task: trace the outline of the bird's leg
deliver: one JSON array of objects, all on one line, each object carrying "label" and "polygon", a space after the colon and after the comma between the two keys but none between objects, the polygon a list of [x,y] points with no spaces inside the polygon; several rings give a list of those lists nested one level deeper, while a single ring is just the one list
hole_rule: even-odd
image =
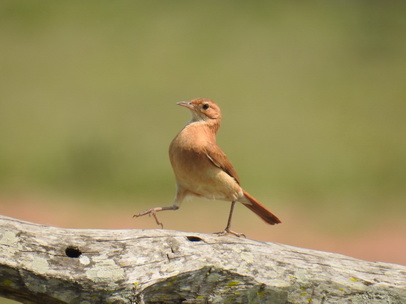
[{"label": "bird's leg", "polygon": [[156,213],[161,211],[170,210],[175,210],[179,209],[179,206],[175,204],[171,205],[173,206],[159,207],[151,208],[143,211],[137,214],[133,215],[133,219],[135,217],[140,217],[146,215],[153,216],[157,224],[161,226],[161,228],[163,228],[163,224],[159,220],[157,217]]},{"label": "bird's leg", "polygon": [[221,235],[232,234],[238,237],[242,237],[240,236],[247,237],[242,233],[238,233],[231,230],[230,230],[232,218],[233,213],[234,209],[234,208],[236,201],[232,201],[229,215],[226,228],[225,228],[223,232],[216,233],[216,234]]}]

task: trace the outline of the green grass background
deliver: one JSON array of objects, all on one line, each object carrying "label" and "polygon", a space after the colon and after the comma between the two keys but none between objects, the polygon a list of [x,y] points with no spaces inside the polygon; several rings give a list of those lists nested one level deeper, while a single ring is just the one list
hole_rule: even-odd
[{"label": "green grass background", "polygon": [[172,195],[174,184],[166,150],[171,140],[189,118],[189,114],[174,105],[176,101],[209,96],[222,106],[224,118],[218,141],[234,163],[246,188],[280,198],[296,198],[295,202],[318,205],[342,197],[368,207],[368,212],[382,203],[387,208],[404,207],[406,170],[405,110],[406,106],[406,19],[402,17],[406,5],[401,2],[358,1],[350,3],[320,1],[312,4],[299,2],[275,3],[228,1],[202,3],[191,1],[114,2],[2,1],[0,5],[1,64],[0,77],[0,190],[5,191],[27,189],[118,198],[124,196],[133,198]]},{"label": "green grass background", "polygon": [[187,111],[176,106],[175,102],[200,97],[210,97],[220,104],[225,118],[217,140],[237,168],[244,187],[257,196],[269,198],[275,206],[287,204],[292,208],[304,208],[310,212],[334,210],[328,220],[332,225],[341,223],[340,214],[355,213],[351,227],[355,226],[368,214],[369,218],[378,220],[384,215],[400,218],[406,210],[406,17],[406,3],[402,1],[116,1],[16,1],[2,0],[0,8],[0,195],[24,192],[36,192],[89,198],[89,203],[102,199],[112,201],[168,200],[174,196],[174,181],[167,156],[168,144],[189,118]]}]

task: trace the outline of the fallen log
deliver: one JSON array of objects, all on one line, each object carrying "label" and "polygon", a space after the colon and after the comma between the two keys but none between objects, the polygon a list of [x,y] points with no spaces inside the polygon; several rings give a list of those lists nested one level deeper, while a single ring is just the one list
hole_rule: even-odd
[{"label": "fallen log", "polygon": [[406,303],[406,266],[360,260],[338,254],[299,248],[281,244],[262,242],[238,237],[166,230],[120,230],[66,229],[39,225],[0,215],[0,296],[26,303],[72,303],[115,303],[313,303]]}]

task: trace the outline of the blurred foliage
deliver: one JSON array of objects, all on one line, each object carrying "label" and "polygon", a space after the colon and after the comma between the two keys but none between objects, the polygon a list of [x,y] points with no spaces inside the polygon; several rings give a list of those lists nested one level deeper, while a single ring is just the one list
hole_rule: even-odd
[{"label": "blurred foliage", "polygon": [[34,190],[115,198],[155,197],[168,199],[174,195],[174,181],[167,156],[168,144],[190,117],[186,110],[175,106],[176,101],[202,97],[212,98],[221,105],[224,118],[218,141],[233,162],[246,188],[260,196],[316,207],[325,204],[353,204],[375,210],[404,208],[406,195],[406,112],[406,17],[406,2],[397,1],[168,1],[18,1],[2,0],[0,6],[0,192]]}]

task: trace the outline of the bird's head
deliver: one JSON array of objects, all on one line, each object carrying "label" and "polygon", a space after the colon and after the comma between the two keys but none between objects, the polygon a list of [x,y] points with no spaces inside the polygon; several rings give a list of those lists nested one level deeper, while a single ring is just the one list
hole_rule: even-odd
[{"label": "bird's head", "polygon": [[192,114],[192,121],[216,121],[219,123],[221,120],[221,112],[219,106],[213,101],[209,99],[205,98],[197,98],[199,99],[194,99],[190,101],[182,101],[177,103],[178,105],[183,106],[191,110]]}]

